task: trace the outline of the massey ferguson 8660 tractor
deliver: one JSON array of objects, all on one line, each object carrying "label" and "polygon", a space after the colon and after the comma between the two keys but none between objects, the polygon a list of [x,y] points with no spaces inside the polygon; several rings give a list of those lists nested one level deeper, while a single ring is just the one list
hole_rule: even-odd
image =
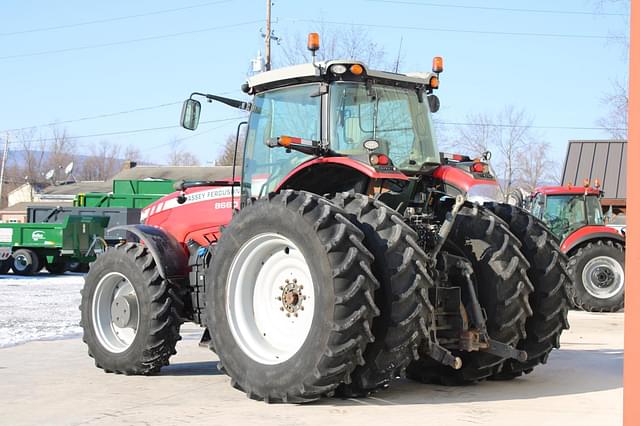
[{"label": "massey ferguson 8660 tractor", "polygon": [[[431,118],[439,103],[433,92],[438,86],[443,60],[435,58],[432,73],[404,74],[376,71],[357,61],[346,60],[312,63],[269,71],[250,77],[242,89],[253,97],[250,103],[196,92],[183,105],[182,126],[194,130],[202,107],[196,97],[218,101],[249,112],[244,150],[236,156],[242,172],[218,182],[181,182],[176,193],[163,197],[143,211],[144,224],[126,227],[131,238],[106,251],[92,264],[84,283],[81,309],[84,339],[97,366],[110,373],[149,374],[159,372],[175,352],[182,322],[192,321],[205,327],[204,338],[219,358],[219,368],[231,377],[231,384],[251,398],[271,402],[305,402],[332,395],[361,396],[386,386],[395,378],[406,375],[417,380],[447,384],[469,383],[487,378],[510,379],[529,372],[559,346],[560,333],[567,328],[567,305],[571,287],[558,241],[535,217],[516,207],[495,203],[484,206],[465,200],[493,179],[486,163],[444,164],[436,145]],[[310,36],[310,50],[317,49],[317,36]]]},{"label": "massey ferguson 8660 tractor", "polygon": [[536,189],[531,195],[531,213],[546,223],[554,234],[562,239],[561,250],[569,256],[568,270],[572,275],[575,286],[573,301],[576,307],[589,311],[600,312],[616,312],[624,307],[624,298],[625,235],[622,231],[605,225],[600,199],[603,194],[596,180],[594,187],[589,186],[589,182],[585,182],[585,186],[547,186]]}]

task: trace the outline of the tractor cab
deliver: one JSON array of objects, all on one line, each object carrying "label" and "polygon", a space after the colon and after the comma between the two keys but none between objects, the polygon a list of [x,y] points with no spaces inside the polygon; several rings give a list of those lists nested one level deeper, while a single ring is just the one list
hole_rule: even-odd
[{"label": "tractor cab", "polygon": [[319,194],[351,190],[371,195],[388,190],[389,185],[408,181],[410,176],[432,172],[442,163],[435,138],[431,114],[439,109],[439,99],[432,93],[439,87],[439,75],[443,68],[442,58],[435,57],[431,73],[402,74],[372,70],[359,61],[338,60],[297,65],[261,73],[249,78],[241,89],[253,97],[250,103],[196,92],[184,103],[181,126],[192,130],[196,128],[201,107],[197,97],[218,101],[249,112],[243,158],[241,192],[242,206],[251,198],[260,198],[270,193],[289,188],[303,189]]},{"label": "tractor cab", "polygon": [[576,187],[572,186],[562,187],[540,187],[532,195],[531,211],[533,215],[545,222],[559,238],[563,239],[578,229],[591,225],[604,225],[604,218],[600,203],[602,192],[598,185],[594,187]]}]

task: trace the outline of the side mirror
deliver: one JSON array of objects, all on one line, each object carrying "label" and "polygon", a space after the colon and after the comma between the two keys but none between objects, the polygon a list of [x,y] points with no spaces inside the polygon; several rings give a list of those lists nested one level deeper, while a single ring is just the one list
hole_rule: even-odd
[{"label": "side mirror", "polygon": [[429,95],[427,98],[429,106],[430,111],[433,113],[439,112],[440,104],[439,98],[435,95]]},{"label": "side mirror", "polygon": [[180,125],[184,128],[190,130],[194,130],[197,128],[199,121],[201,109],[201,105],[199,101],[190,98],[184,101],[181,114],[181,118]]}]

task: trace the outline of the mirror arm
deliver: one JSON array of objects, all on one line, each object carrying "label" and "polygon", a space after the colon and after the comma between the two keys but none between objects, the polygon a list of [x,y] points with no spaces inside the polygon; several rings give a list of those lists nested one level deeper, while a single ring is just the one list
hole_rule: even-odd
[{"label": "mirror arm", "polygon": [[210,101],[214,100],[225,104],[235,108],[247,111],[251,111],[253,105],[249,102],[241,101],[216,95],[202,93],[200,92],[193,92],[190,97],[191,100],[195,96],[201,96],[205,98]]}]

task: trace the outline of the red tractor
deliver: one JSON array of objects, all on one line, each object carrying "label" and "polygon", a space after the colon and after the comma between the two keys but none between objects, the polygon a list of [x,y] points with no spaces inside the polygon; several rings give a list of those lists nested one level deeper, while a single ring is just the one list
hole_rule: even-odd
[{"label": "red tractor", "polygon": [[[180,182],[176,191],[143,210],[144,224],[126,227],[132,237],[106,252],[93,263],[85,280],[81,308],[84,339],[97,366],[110,373],[149,374],[158,372],[175,352],[181,324],[190,320],[206,328],[203,337],[220,359],[219,368],[231,377],[231,384],[251,398],[272,402],[308,402],[328,395],[359,396],[387,386],[395,377],[406,375],[427,382],[463,384],[489,378],[513,379],[545,361],[567,325],[569,281],[557,240],[541,222],[523,210],[504,204],[481,205],[465,200],[470,188],[493,179],[485,162],[445,164],[436,146],[431,116],[440,103],[433,93],[438,86],[443,60],[436,58],[431,73],[401,74],[371,70],[361,62],[346,60],[306,64],[270,71],[249,78],[242,90],[254,97],[250,103],[196,92],[184,103],[181,124],[192,131],[197,125],[201,107],[198,96],[250,112],[243,152],[236,156],[242,172],[221,182]],[[312,36],[310,49],[318,49]]]},{"label": "red tractor", "polygon": [[562,240],[561,251],[569,256],[568,267],[575,284],[574,304],[584,310],[598,312],[615,312],[623,308],[624,302],[625,237],[622,229],[616,229],[606,225],[601,207],[600,200],[603,194],[597,182],[595,187],[590,187],[588,181],[584,187],[572,186],[546,186],[538,188],[531,194],[531,213],[547,224],[552,232]]}]

